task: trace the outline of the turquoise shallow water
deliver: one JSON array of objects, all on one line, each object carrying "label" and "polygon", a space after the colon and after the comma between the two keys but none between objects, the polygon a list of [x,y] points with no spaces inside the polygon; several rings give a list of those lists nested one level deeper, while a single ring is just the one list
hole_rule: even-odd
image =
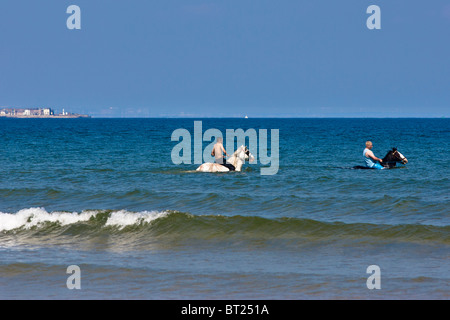
[{"label": "turquoise shallow water", "polygon": [[[204,130],[216,128],[225,134],[226,129],[279,129],[280,165],[277,175],[265,176],[260,174],[261,164],[246,164],[242,172],[215,174],[193,172],[197,164],[174,165],[169,154],[177,143],[170,140],[174,129],[185,128],[193,134],[194,119],[0,119],[0,255],[0,298],[73,298],[188,299],[192,298],[221,299],[238,298],[287,299],[331,298],[336,299],[449,298],[450,217],[448,206],[450,121],[446,119],[201,119]],[[380,158],[394,146],[410,161],[405,167],[388,170],[352,170],[352,166],[361,165],[365,140],[373,140],[375,154]],[[82,270],[82,289],[74,291],[66,288],[66,267],[75,264]],[[374,264],[381,268],[382,290],[368,290],[366,267]]]}]

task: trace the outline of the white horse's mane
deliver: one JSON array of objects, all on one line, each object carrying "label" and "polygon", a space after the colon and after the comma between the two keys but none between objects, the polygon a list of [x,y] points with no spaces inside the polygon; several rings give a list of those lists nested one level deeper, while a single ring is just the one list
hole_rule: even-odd
[{"label": "white horse's mane", "polygon": [[[230,163],[235,167],[237,167],[237,162],[239,158],[238,155],[241,152],[245,149],[245,146],[243,145],[239,147],[228,160],[229,164]],[[230,160],[233,159],[233,161]]]}]

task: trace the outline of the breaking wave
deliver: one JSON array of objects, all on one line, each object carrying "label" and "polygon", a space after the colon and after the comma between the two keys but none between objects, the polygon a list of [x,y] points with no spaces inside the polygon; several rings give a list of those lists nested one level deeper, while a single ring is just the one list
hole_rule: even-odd
[{"label": "breaking wave", "polygon": [[64,237],[65,241],[69,239],[86,240],[92,241],[100,236],[114,236],[121,241],[125,240],[129,243],[155,241],[187,241],[191,240],[222,241],[261,241],[268,242],[278,239],[296,241],[347,240],[369,241],[434,242],[446,244],[450,243],[450,226],[435,226],[415,224],[388,225],[380,224],[329,222],[285,217],[274,219],[252,216],[195,215],[176,211],[150,211],[132,212],[124,210],[88,210],[81,212],[48,212],[42,208],[30,208],[21,210],[15,213],[0,213],[0,245],[4,237],[12,236],[17,237],[24,236],[28,239],[47,237],[56,241],[59,237]]},{"label": "breaking wave", "polygon": [[81,223],[87,223],[95,221],[99,219],[106,218],[104,226],[115,226],[120,229],[130,225],[136,225],[150,222],[163,216],[167,215],[167,213],[154,211],[148,212],[147,211],[135,213],[123,210],[119,211],[106,211],[90,210],[79,213],[75,212],[48,212],[42,208],[32,208],[21,210],[14,214],[4,213],[0,212],[0,232],[15,230],[29,230],[44,229],[52,225],[66,226]]}]

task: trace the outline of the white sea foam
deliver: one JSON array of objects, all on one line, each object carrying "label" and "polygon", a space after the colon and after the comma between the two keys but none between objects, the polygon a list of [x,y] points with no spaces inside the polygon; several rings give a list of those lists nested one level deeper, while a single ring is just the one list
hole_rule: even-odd
[{"label": "white sea foam", "polygon": [[168,214],[167,212],[149,211],[145,211],[134,213],[136,212],[130,212],[123,210],[120,211],[112,212],[105,225],[106,226],[115,226],[121,229],[127,226],[131,225],[135,225],[145,223],[150,223],[155,220],[159,218],[167,216]]},{"label": "white sea foam", "polygon": [[[43,208],[31,208],[21,210],[13,214],[0,212],[0,231],[8,231],[21,228],[28,229],[47,223],[58,223],[61,225],[67,225],[87,221],[92,217],[94,217],[102,211],[84,211],[80,213],[74,212],[48,212]],[[127,226],[136,224],[149,223],[159,218],[167,216],[167,212],[150,211],[132,212],[123,210],[119,211],[114,211],[110,213],[105,226],[115,226],[121,229]]]},{"label": "white sea foam", "polygon": [[82,221],[87,221],[97,213],[94,211],[80,213],[72,212],[74,213],[64,212],[54,212],[50,213],[42,208],[30,208],[28,209],[24,209],[14,214],[0,212],[0,231],[7,231],[20,228],[30,229],[31,228],[47,222],[54,223],[56,222],[62,225],[67,225]]}]

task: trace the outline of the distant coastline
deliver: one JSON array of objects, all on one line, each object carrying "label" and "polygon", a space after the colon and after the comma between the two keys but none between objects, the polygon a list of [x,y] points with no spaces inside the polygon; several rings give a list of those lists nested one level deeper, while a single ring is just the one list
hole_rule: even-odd
[{"label": "distant coastline", "polygon": [[54,110],[50,108],[0,108],[0,118],[59,118],[59,119],[63,118],[67,119],[74,118],[92,118],[89,115],[79,114],[67,112],[63,109],[62,113],[56,114]]},{"label": "distant coastline", "polygon": [[72,114],[70,115],[57,115],[39,116],[40,115],[32,116],[8,116],[0,115],[0,118],[56,118],[60,119],[67,118],[90,118],[92,117],[88,115]]}]

